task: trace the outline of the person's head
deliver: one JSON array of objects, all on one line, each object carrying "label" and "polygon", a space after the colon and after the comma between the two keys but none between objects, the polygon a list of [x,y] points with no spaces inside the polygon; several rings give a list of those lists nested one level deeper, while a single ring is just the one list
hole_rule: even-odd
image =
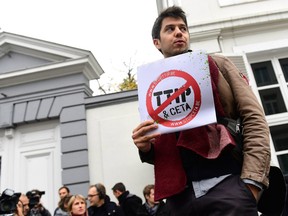
[{"label": "person's head", "polygon": [[189,41],[189,34],[187,21],[185,13],[180,7],[176,6],[172,6],[161,12],[155,21],[152,30],[152,36],[153,42],[156,48],[163,54],[165,58],[173,56],[187,52],[189,49],[190,42]]},{"label": "person's head", "polygon": [[30,207],[29,209],[29,201],[28,197],[24,194],[21,194],[19,198],[19,201],[22,208],[23,215],[26,216],[28,215]]},{"label": "person's head", "polygon": [[68,187],[67,186],[63,186],[58,189],[58,193],[60,198],[61,199],[66,196],[70,194],[70,191]]},{"label": "person's head", "polygon": [[154,185],[152,184],[145,186],[143,190],[143,195],[146,201],[149,205],[153,207],[154,205],[159,203],[159,202],[154,200]]},{"label": "person's head", "polygon": [[58,201],[58,206],[61,210],[66,211],[67,211],[68,207],[68,203],[70,199],[70,198],[73,196],[69,194],[60,199],[59,203]]},{"label": "person's head", "polygon": [[87,198],[90,203],[90,206],[96,206],[98,207],[104,204],[106,195],[106,189],[104,185],[100,183],[97,184],[93,185],[92,184],[89,188]]},{"label": "person's head", "polygon": [[112,189],[113,193],[116,198],[117,198],[123,193],[127,190],[126,189],[125,185],[121,182],[117,183],[112,187]]},{"label": "person's head", "polygon": [[85,215],[87,208],[86,200],[85,197],[79,194],[75,195],[73,195],[69,200],[67,208],[67,210],[70,214],[71,215],[78,215],[80,216]]},{"label": "person's head", "polygon": [[37,207],[38,208],[42,206],[41,201],[40,201],[43,194],[45,194],[45,191],[41,191],[37,189],[33,189],[33,190],[27,192],[26,195],[29,199],[29,204],[30,209],[35,207],[35,208]]},{"label": "person's head", "polygon": [[69,195],[66,196],[61,199],[62,201],[63,199],[63,203],[62,210],[67,211],[68,211],[68,204],[70,200],[70,198],[73,196],[69,194]]}]

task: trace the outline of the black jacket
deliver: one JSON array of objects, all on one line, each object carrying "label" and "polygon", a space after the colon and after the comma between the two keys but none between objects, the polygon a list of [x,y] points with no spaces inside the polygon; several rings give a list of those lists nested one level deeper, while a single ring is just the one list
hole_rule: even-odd
[{"label": "black jacket", "polygon": [[149,214],[149,213],[145,205],[146,204],[141,205],[138,209],[137,214],[136,216],[168,216],[170,215],[167,205],[164,203],[166,202],[160,201],[158,208],[156,212],[157,213],[153,215]]},{"label": "black jacket", "polygon": [[119,203],[121,207],[124,212],[125,216],[136,216],[137,211],[138,209],[142,204],[142,199],[139,197],[133,194],[130,194],[129,191],[125,191],[125,192],[121,194],[118,198]]},{"label": "black jacket", "polygon": [[48,211],[50,210],[48,210],[42,206],[40,207],[30,208],[28,215],[31,216],[51,216],[51,213]]},{"label": "black jacket", "polygon": [[106,196],[105,199],[105,201],[103,205],[99,207],[94,206],[90,206],[88,209],[88,216],[108,216],[106,215],[115,216],[125,216],[122,210],[119,206],[116,205],[116,203],[112,202],[108,196]]}]

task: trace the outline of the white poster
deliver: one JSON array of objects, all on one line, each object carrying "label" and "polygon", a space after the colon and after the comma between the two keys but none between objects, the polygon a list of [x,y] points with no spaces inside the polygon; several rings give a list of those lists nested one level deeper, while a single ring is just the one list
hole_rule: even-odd
[{"label": "white poster", "polygon": [[159,125],[157,132],[163,133],[167,133],[179,131],[197,127],[217,122],[216,117],[212,91],[211,80],[208,62],[208,58],[206,52],[202,51],[194,51],[172,57],[159,60],[155,62],[139,66],[137,72],[138,87],[139,109],[141,121],[152,119]]}]

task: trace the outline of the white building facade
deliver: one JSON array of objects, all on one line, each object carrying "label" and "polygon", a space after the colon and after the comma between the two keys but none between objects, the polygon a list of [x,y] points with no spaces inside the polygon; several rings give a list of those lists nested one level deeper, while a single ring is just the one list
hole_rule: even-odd
[{"label": "white building facade", "polygon": [[210,53],[222,53],[228,56],[243,56],[251,87],[261,103],[264,109],[271,133],[271,139],[272,159],[275,164],[280,166],[284,174],[288,174],[288,66],[288,1],[284,0],[210,0],[206,1],[196,0],[191,1],[187,0],[168,0],[164,1],[157,1],[158,10],[160,11],[167,6],[177,5],[182,7],[186,13],[188,22],[190,35],[191,49],[203,49]]}]

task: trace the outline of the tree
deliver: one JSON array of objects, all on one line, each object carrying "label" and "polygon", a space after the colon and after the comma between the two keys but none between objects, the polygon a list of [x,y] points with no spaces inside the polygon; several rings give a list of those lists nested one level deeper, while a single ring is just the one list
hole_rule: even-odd
[{"label": "tree", "polygon": [[[102,75],[101,80],[97,79],[98,91],[104,94],[112,93],[122,91],[137,89],[137,85],[136,74],[132,72],[134,72],[135,58],[136,54],[135,54],[130,58],[128,64],[127,61],[122,62],[122,66],[118,67],[118,68],[122,67],[122,69],[115,69],[121,73],[125,72],[124,78],[117,81],[114,73],[114,77],[112,74],[106,73]],[[117,74],[117,78],[120,74]],[[124,64],[124,69],[123,67]]]},{"label": "tree", "polygon": [[101,86],[99,79],[96,80],[98,84],[98,90],[99,90],[105,94],[106,94],[106,90],[104,88],[102,84]]},{"label": "tree", "polygon": [[124,65],[127,70],[127,76],[124,78],[122,83],[120,83],[118,87],[120,91],[125,91],[130,90],[137,89],[137,82],[135,78],[135,74],[132,75],[132,71],[134,70],[135,60],[132,64],[132,58],[130,58],[129,64],[126,64],[126,62],[123,62]]},{"label": "tree", "polygon": [[134,69],[132,68],[128,68],[127,77],[123,79],[123,82],[119,84],[119,87],[120,91],[125,91],[130,90],[137,89],[137,82],[135,78],[135,74],[133,75],[132,76],[131,71]]}]

